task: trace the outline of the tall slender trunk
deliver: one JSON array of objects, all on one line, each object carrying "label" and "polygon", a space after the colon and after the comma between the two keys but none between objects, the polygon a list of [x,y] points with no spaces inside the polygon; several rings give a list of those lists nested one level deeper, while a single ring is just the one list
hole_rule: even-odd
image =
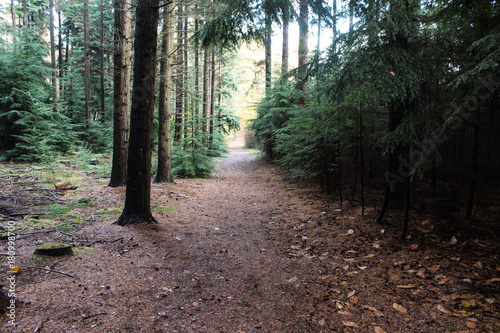
[{"label": "tall slender trunk", "polygon": [[56,53],[55,39],[54,12],[54,0],[49,0],[49,21],[50,19],[49,25],[50,47],[51,67],[52,71],[51,75],[52,93],[53,110],[56,112],[58,111],[57,105],[58,101],[58,91],[57,76]]},{"label": "tall slender trunk", "polygon": [[172,83],[172,58],[174,23],[175,19],[174,10],[175,3],[171,2],[164,7],[163,14],[162,41],[160,68],[159,106],[158,109],[159,129],[158,142],[158,164],[155,182],[173,182],[173,178],[171,166],[171,115]]},{"label": "tall slender trunk", "polygon": [[[193,103],[193,138],[198,136],[199,132],[200,120],[200,87],[200,51],[198,45],[195,45],[194,52],[194,89],[195,91]],[[197,17],[195,20],[195,33],[199,32],[199,20]],[[196,142],[193,140],[193,144]]]},{"label": "tall slender trunk", "polygon": [[84,62],[84,83],[85,105],[87,123],[87,127],[91,128],[91,121],[92,117],[91,112],[91,97],[90,74],[90,70],[89,47],[90,43],[89,36],[89,10],[88,8],[89,0],[84,0]]},{"label": "tall slender trunk", "polygon": [[159,0],[138,0],[136,10],[137,19],[134,48],[134,70],[133,75],[134,79],[133,86],[131,116],[131,124],[125,204],[123,212],[116,223],[120,225],[126,225],[141,222],[157,223],[151,213],[150,199],[151,195],[151,149],[153,133],[153,123],[155,96],[156,59],[157,49],[157,33],[159,6]]},{"label": "tall slender trunk", "polygon": [[289,61],[289,18],[290,14],[288,9],[284,9],[283,16],[283,20],[282,53],[282,62],[281,71],[284,75],[287,71],[288,73]]},{"label": "tall slender trunk", "polygon": [[272,23],[270,17],[266,15],[265,24],[265,81],[266,95],[269,94],[270,89],[272,85]]},{"label": "tall slender trunk", "polygon": [[59,78],[59,97],[63,98],[64,90],[64,86],[62,80],[64,73],[63,65],[64,61],[63,54],[63,48],[62,27],[62,20],[61,11],[58,11],[58,24],[59,28],[58,33],[58,56]]},{"label": "tall slender trunk", "polygon": [[214,133],[214,127],[215,105],[215,51],[215,47],[211,47],[211,61],[210,68],[211,66],[210,73],[211,71],[210,86],[210,109],[209,130],[209,149],[213,149]]},{"label": "tall slender trunk", "polygon": [[202,131],[202,136],[204,145],[207,146],[208,144],[208,121],[210,106],[210,63],[210,51],[208,47],[205,47],[204,50],[203,78],[203,111],[201,123]]},{"label": "tall slender trunk", "polygon": [[[299,38],[298,61],[298,73],[299,89],[303,91],[307,91],[308,89],[306,81],[307,81],[307,72],[306,65],[308,61],[308,46],[309,6],[307,0],[300,0],[299,29]],[[302,97],[298,104],[303,104],[306,102]]]},{"label": "tall slender trunk", "polygon": [[130,89],[131,67],[131,42],[129,41],[131,26],[131,20],[129,7],[126,0],[115,0],[115,9],[114,13],[115,17],[114,40],[114,56],[113,60],[114,64],[114,89],[113,98],[114,102],[113,117],[113,152],[111,176],[109,186],[113,187],[125,185],[127,177],[128,144],[129,136]]},{"label": "tall slender trunk", "polygon": [[181,143],[183,136],[183,123],[184,101],[184,60],[185,62],[183,49],[185,48],[184,42],[185,44],[183,29],[184,29],[183,10],[183,6],[179,5],[178,11],[177,26],[177,45],[178,43],[177,58],[176,83],[176,97],[175,101],[176,109],[175,116],[174,139],[177,143]]},{"label": "tall slender trunk", "polygon": [[15,0],[11,0],[11,13],[12,27],[13,39],[13,43],[16,39],[16,32],[17,34],[16,27],[16,21],[15,4]]},{"label": "tall slender trunk", "polygon": [[100,0],[100,95],[101,119],[101,123],[104,123],[105,119],[105,74],[104,70],[105,66],[104,61],[105,63],[104,50],[104,7],[103,0]]}]

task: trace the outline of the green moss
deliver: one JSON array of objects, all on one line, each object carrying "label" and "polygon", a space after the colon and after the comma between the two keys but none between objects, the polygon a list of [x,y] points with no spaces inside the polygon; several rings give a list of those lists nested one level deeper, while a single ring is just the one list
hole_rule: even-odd
[{"label": "green moss", "polygon": [[76,231],[77,229],[76,227],[70,224],[62,224],[62,225],[55,226],[57,230],[62,232],[69,233]]},{"label": "green moss", "polygon": [[76,254],[83,254],[89,252],[93,250],[93,248],[89,247],[81,246],[83,247],[74,248],[73,251]]},{"label": "green moss", "polygon": [[170,207],[155,205],[151,205],[151,210],[157,212],[165,212],[172,211],[175,209],[171,207]]},{"label": "green moss", "polygon": [[69,244],[63,243],[46,243],[37,247],[37,249],[46,250],[51,249],[55,249],[70,246]]},{"label": "green moss", "polygon": [[51,226],[57,223],[57,221],[53,219],[38,219],[28,218],[30,219],[25,219],[24,222],[27,227],[36,228],[34,229],[43,228],[47,226]]},{"label": "green moss", "polygon": [[122,210],[121,208],[104,208],[106,209],[102,209],[97,212],[96,213],[96,214],[101,215],[106,215],[121,214]]}]

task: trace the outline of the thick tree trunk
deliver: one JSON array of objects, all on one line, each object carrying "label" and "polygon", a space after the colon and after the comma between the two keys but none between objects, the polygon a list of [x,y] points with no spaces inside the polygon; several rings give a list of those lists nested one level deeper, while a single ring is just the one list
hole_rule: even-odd
[{"label": "thick tree trunk", "polygon": [[91,112],[91,97],[90,74],[90,70],[89,47],[90,43],[89,36],[89,17],[88,4],[89,0],[84,0],[84,86],[85,102],[86,118],[88,123],[87,126],[91,128],[91,121],[92,117]]},{"label": "thick tree trunk", "polygon": [[173,177],[171,167],[171,119],[172,80],[172,58],[171,54],[173,47],[173,37],[175,16],[173,15],[174,3],[172,2],[167,5],[164,9],[163,15],[162,44],[160,70],[159,105],[158,109],[159,117],[158,157],[158,166],[155,181],[159,183],[164,182],[173,182]]},{"label": "thick tree trunk", "polygon": [[113,140],[113,155],[111,176],[109,186],[113,187],[126,185],[127,176],[127,161],[128,151],[129,129],[130,95],[131,61],[131,44],[128,39],[130,34],[131,24],[130,12],[126,0],[115,0],[115,27],[114,42],[115,46],[114,55],[114,83]]},{"label": "thick tree trunk", "polygon": [[116,223],[120,225],[126,225],[139,222],[157,223],[151,213],[150,203],[151,181],[151,173],[153,122],[155,95],[156,57],[157,47],[157,33],[159,5],[159,0],[137,0],[136,17],[137,17],[134,52],[134,74],[131,115],[131,127],[129,148],[125,206],[123,212]]}]

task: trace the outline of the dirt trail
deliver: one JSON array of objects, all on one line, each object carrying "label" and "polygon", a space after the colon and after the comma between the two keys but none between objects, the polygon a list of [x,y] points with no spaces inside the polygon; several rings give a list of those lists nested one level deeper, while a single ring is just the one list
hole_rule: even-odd
[{"label": "dirt trail", "polygon": [[[106,186],[105,179],[97,185],[84,186],[65,196],[68,201],[88,197],[97,205],[80,210],[86,222],[75,234],[42,233],[17,240],[19,262],[25,265],[51,267],[75,277],[26,268],[18,279],[18,297],[27,303],[18,310],[17,327],[9,327],[3,318],[0,332],[31,332],[40,322],[44,326],[40,332],[82,333],[87,332],[207,332],[267,332],[494,332],[500,329],[498,296],[500,276],[498,262],[499,241],[495,236],[453,244],[431,232],[434,218],[416,214],[411,223],[424,231],[413,230],[415,238],[404,244],[398,241],[400,229],[396,212],[387,218],[395,223],[382,226],[372,223],[375,217],[374,204],[367,208],[367,216],[361,218],[358,206],[345,204],[341,210],[333,199],[318,193],[318,189],[292,180],[278,168],[242,149],[242,142],[231,143],[229,156],[221,159],[213,178],[176,180],[175,184],[152,184],[152,204],[173,209],[152,212],[160,224],[123,227],[114,225],[124,201],[124,188],[113,189]],[[71,241],[78,253],[57,260],[36,258],[32,254],[35,244],[56,240]],[[111,208],[112,215],[98,215],[103,208]]]},{"label": "dirt trail", "polygon": [[[241,148],[242,142],[236,141],[230,145],[230,154],[219,162],[216,174],[209,180],[179,180],[173,185],[153,185],[152,204],[173,207],[174,211],[155,213],[159,226],[139,225],[125,228],[110,224],[117,216],[102,219],[84,228],[79,235],[82,245],[91,246],[92,251],[59,261],[57,269],[74,274],[75,278],[56,275],[36,276],[20,286],[20,293],[29,304],[20,310],[18,332],[42,320],[46,332],[305,332],[311,329],[305,304],[307,292],[300,283],[308,272],[287,257],[270,227],[275,217],[281,215],[283,203],[266,165]],[[101,199],[101,205],[105,207],[119,206],[123,200],[124,190],[99,187],[93,194]],[[84,317],[99,314],[89,318]]]}]

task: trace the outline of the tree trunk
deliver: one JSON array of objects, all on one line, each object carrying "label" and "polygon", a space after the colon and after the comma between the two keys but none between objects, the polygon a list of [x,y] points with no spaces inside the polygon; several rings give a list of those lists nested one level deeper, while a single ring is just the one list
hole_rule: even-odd
[{"label": "tree trunk", "polygon": [[53,107],[54,112],[58,111],[57,105],[58,101],[57,69],[56,60],[55,32],[54,21],[54,0],[49,0],[49,27],[50,45],[51,67],[52,71],[51,76]]},{"label": "tree trunk", "polygon": [[130,90],[131,64],[131,44],[128,40],[130,34],[131,22],[127,0],[115,0],[115,27],[114,42],[115,46],[114,55],[114,93],[113,97],[114,101],[113,122],[113,155],[111,176],[109,186],[114,187],[126,185],[127,173],[127,163],[129,134]]},{"label": "tree trunk", "polygon": [[174,14],[174,2],[167,5],[164,9],[163,15],[162,44],[160,70],[159,105],[158,110],[159,116],[158,155],[158,166],[155,181],[159,183],[164,182],[173,182],[173,177],[171,167],[171,115],[172,83],[172,58],[174,23],[175,18]]},{"label": "tree trunk", "polygon": [[210,72],[211,72],[210,95],[210,109],[209,132],[209,150],[213,149],[214,131],[215,104],[215,56],[216,58],[215,51],[215,47],[212,47],[211,52],[211,68]]},{"label": "tree trunk", "polygon": [[105,119],[105,77],[104,79],[105,73],[104,69],[105,67],[104,60],[105,62],[104,51],[104,18],[103,20],[104,12],[104,7],[103,0],[100,0],[100,98],[101,110],[100,114],[101,118],[101,123],[104,123]]},{"label": "tree trunk", "polygon": [[282,57],[282,65],[281,67],[282,75],[288,72],[289,52],[289,14],[290,16],[288,9],[284,9],[283,16],[283,30]]},{"label": "tree trunk", "polygon": [[11,0],[11,10],[12,28],[13,37],[12,39],[14,43],[16,40],[16,21],[15,4],[15,0]]},{"label": "tree trunk", "polygon": [[135,33],[133,86],[131,116],[131,127],[129,148],[125,206],[123,212],[116,223],[120,225],[126,225],[141,222],[157,223],[152,215],[150,206],[152,145],[155,90],[157,35],[159,0],[138,0],[136,10],[136,33]]},{"label": "tree trunk", "polygon": [[[308,1],[304,0],[300,0],[299,34],[298,65],[298,73],[299,89],[303,91],[307,91],[307,71],[306,66],[308,59],[308,16],[309,10],[308,5]],[[298,104],[303,104],[306,102],[302,97]]]},{"label": "tree trunk", "polygon": [[267,16],[265,20],[265,81],[266,95],[269,94],[270,89],[272,85],[272,23],[270,17]]},{"label": "tree trunk", "polygon": [[91,117],[92,119],[91,110],[91,97],[90,74],[90,70],[89,47],[90,43],[89,36],[89,15],[88,6],[89,0],[84,0],[84,86],[85,102],[86,118],[88,123],[87,127],[91,128]]},{"label": "tree trunk", "polygon": [[[200,54],[198,45],[195,45],[194,52],[194,89],[195,91],[193,103],[193,135],[192,133],[193,138],[198,137],[199,133],[200,119],[200,102],[199,104],[200,96],[199,94],[200,90]],[[199,30],[199,20],[197,17],[195,20],[195,35]],[[193,140],[193,148],[195,148],[194,143],[195,145],[195,140]]]},{"label": "tree trunk", "polygon": [[178,11],[177,26],[177,42],[178,46],[177,55],[176,86],[176,98],[175,102],[176,108],[175,117],[174,138],[176,142],[180,144],[183,138],[183,123],[184,101],[184,61],[185,63],[184,55],[184,51],[185,43],[183,31],[184,27],[183,12],[183,6],[179,5]]},{"label": "tree trunk", "polygon": [[210,51],[208,47],[204,47],[204,54],[203,77],[203,112],[201,122],[202,136],[204,145],[207,146],[208,144],[208,121],[210,106],[210,73],[209,69],[210,69],[209,65],[210,61]]},{"label": "tree trunk", "polygon": [[63,66],[64,61],[63,54],[62,22],[61,11],[58,11],[58,24],[59,28],[58,39],[58,55],[59,77],[59,96],[60,98],[64,98],[64,88],[63,84],[62,79],[64,75]]}]

